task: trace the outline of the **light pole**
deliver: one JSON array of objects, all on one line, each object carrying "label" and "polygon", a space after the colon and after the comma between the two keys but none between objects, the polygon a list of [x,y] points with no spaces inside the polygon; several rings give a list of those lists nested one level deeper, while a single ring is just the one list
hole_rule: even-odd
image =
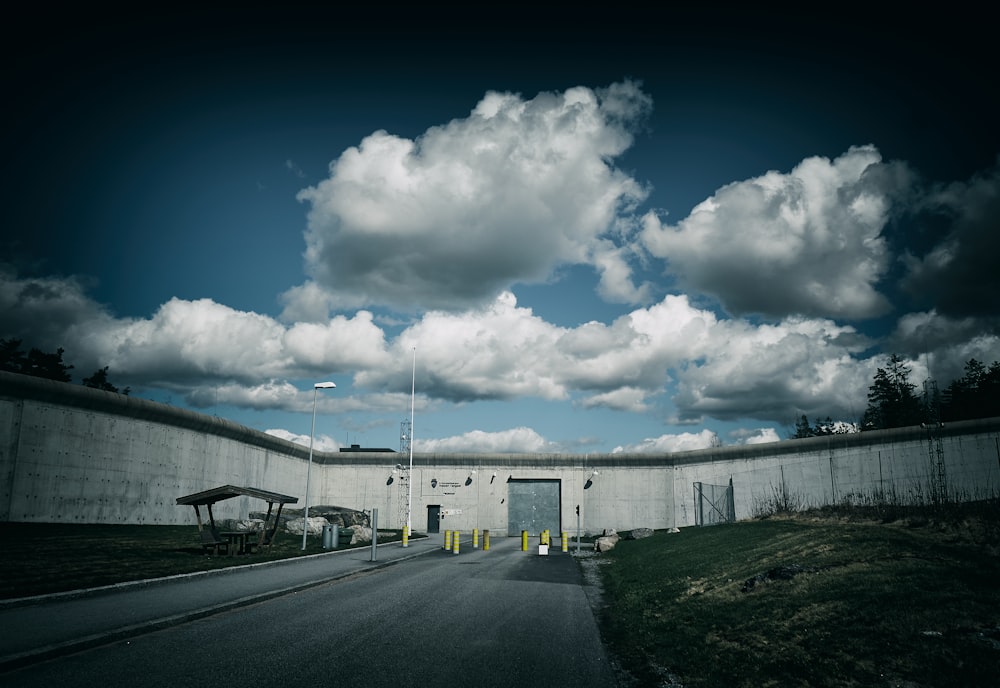
[{"label": "light pole", "polygon": [[315,430],[316,407],[318,390],[323,389],[336,388],[335,383],[327,381],[314,384],[314,393],[312,423],[310,437],[309,459],[307,466],[307,474],[305,490],[305,504],[303,520],[303,529],[302,550],[306,550],[306,540],[308,527],[309,509],[309,489]]},{"label": "light pole", "polygon": [[412,532],[411,517],[412,498],[413,462],[413,432],[414,410],[415,382],[415,356],[416,350],[414,346],[413,351],[412,373],[411,382],[411,417],[410,430],[409,453],[408,495],[407,498],[407,519],[406,523],[407,533]]}]

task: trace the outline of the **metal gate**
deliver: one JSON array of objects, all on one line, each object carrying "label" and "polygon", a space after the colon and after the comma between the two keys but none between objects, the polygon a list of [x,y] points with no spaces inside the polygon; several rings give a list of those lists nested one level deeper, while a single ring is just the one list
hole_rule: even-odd
[{"label": "metal gate", "polygon": [[699,482],[694,482],[695,520],[697,526],[702,526],[734,522],[735,518],[734,492],[732,478],[727,486],[706,484]]},{"label": "metal gate", "polygon": [[526,480],[510,479],[508,483],[508,536],[519,536],[522,531],[528,531],[529,535],[536,536],[544,530],[557,534],[561,532],[560,510],[561,488],[561,480]]}]

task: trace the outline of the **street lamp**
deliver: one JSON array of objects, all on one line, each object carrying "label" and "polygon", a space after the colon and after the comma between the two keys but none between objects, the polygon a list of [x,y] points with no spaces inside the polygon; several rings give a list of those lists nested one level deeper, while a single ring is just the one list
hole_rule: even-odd
[{"label": "street lamp", "polygon": [[335,383],[328,381],[314,384],[314,393],[312,423],[310,438],[309,460],[307,466],[307,475],[305,491],[305,504],[303,520],[303,529],[302,550],[306,550],[306,541],[308,525],[309,509],[309,489],[315,430],[315,426],[317,395],[319,389],[328,389],[336,387]]},{"label": "street lamp", "polygon": [[412,372],[411,375],[411,416],[409,446],[409,462],[408,485],[406,526],[407,534],[412,532],[411,516],[412,498],[413,462],[413,432],[414,410],[415,382],[415,364],[416,348],[413,346]]}]

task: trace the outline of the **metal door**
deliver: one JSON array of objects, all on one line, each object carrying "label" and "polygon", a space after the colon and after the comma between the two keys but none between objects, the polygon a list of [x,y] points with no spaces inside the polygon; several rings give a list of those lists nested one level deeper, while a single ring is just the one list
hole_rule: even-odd
[{"label": "metal door", "polygon": [[561,531],[561,480],[550,480],[510,479],[508,483],[508,536],[519,536],[522,531],[528,531],[529,535],[536,536],[544,530],[549,530],[556,538]]},{"label": "metal door", "polygon": [[427,510],[427,533],[440,533],[440,513],[441,509],[440,505],[428,505]]}]

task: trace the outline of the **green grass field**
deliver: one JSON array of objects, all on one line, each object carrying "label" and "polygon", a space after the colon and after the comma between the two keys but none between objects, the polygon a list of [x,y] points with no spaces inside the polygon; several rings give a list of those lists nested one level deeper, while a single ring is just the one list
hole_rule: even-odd
[{"label": "green grass field", "polygon": [[[307,537],[307,548],[303,552],[301,536],[279,533],[272,549],[249,555],[216,555],[201,546],[196,526],[84,525],[76,524],[3,523],[4,552],[0,569],[0,599],[30,596],[215,569],[288,558],[324,552],[321,537]],[[379,529],[379,542],[390,542],[402,538],[399,532]],[[344,529],[340,542],[340,550],[349,547],[350,534]]]},{"label": "green grass field", "polygon": [[670,685],[671,678],[684,686],[760,687],[765,686],[963,686],[995,686],[1000,680],[1000,544],[995,504],[989,513],[937,519],[920,517],[892,523],[825,517],[776,518],[665,533],[641,540],[621,542],[600,565],[608,605],[603,623],[607,640],[645,686]]}]

